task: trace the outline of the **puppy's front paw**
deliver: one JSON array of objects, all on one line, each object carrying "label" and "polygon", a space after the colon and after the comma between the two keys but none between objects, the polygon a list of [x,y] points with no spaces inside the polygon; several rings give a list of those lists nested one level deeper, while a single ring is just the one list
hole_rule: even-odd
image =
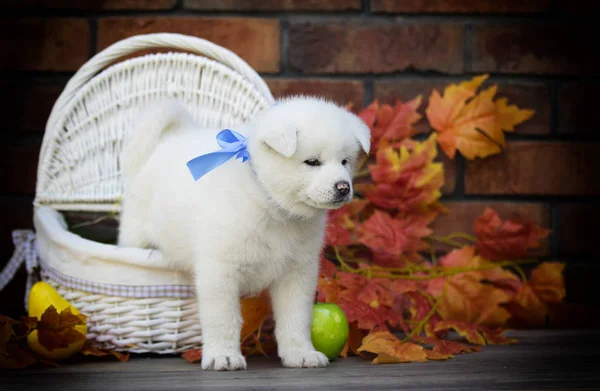
[{"label": "puppy's front paw", "polygon": [[247,366],[245,358],[239,354],[231,354],[227,355],[203,355],[202,359],[201,366],[203,370],[215,370],[220,371],[239,370],[246,369]]},{"label": "puppy's front paw", "polygon": [[324,367],[328,365],[329,361],[327,357],[322,353],[315,350],[291,350],[281,354],[282,363],[285,367],[296,368],[309,368]]}]

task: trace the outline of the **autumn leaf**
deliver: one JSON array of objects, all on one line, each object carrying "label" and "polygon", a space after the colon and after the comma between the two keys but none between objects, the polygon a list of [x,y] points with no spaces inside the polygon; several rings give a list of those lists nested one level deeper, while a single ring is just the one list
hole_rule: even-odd
[{"label": "autumn leaf", "polygon": [[522,285],[517,293],[509,303],[505,306],[512,316],[511,322],[526,326],[541,326],[546,324],[550,304],[560,303],[564,298],[565,294],[564,279],[562,273],[564,269],[564,264],[555,262],[544,262],[536,267],[531,274],[531,279]]},{"label": "autumn leaf", "polygon": [[13,344],[2,344],[0,347],[0,368],[11,369],[20,369],[25,368],[36,363],[38,361],[31,352],[17,345]]},{"label": "autumn leaf", "polygon": [[418,362],[423,362],[427,361],[427,355],[422,346],[409,342],[403,342],[389,332],[385,331],[380,331],[371,333],[364,338],[362,344],[358,350],[358,352],[366,351],[378,355],[372,362],[376,364],[395,363]]},{"label": "autumn leaf", "polygon": [[544,303],[560,303],[565,297],[566,293],[564,283],[563,271],[565,266],[564,263],[554,262],[543,262],[534,269],[531,274],[531,278],[529,282],[537,295]]},{"label": "autumn leaf", "polygon": [[[447,279],[446,294],[440,298],[439,311],[446,320],[462,321],[471,324],[483,325],[493,327],[504,325],[511,315],[503,305],[512,300],[513,295],[485,281],[491,278],[507,278],[513,274],[498,268],[478,272],[479,268],[494,266],[491,262],[475,255],[475,250],[473,246],[467,246],[452,251],[438,261],[441,266],[451,268],[457,268],[461,272]],[[441,295],[440,288],[435,285],[430,285],[429,290],[436,296]]]},{"label": "autumn leaf", "polygon": [[82,349],[81,354],[88,356],[102,357],[107,356],[111,356],[117,359],[122,362],[128,361],[130,356],[128,351],[124,353],[116,351],[111,349],[101,349],[97,347],[92,345],[91,341],[86,341],[86,343]]},{"label": "autumn leaf", "polygon": [[357,321],[349,322],[349,330],[348,337],[346,341],[345,345],[340,354],[341,357],[346,358],[349,354],[356,355],[363,355],[358,350],[361,345],[364,338],[368,333],[358,327]]},{"label": "autumn leaf", "polygon": [[319,276],[325,278],[333,278],[336,272],[336,266],[330,261],[325,258],[326,257],[321,256],[319,264]]},{"label": "autumn leaf", "polygon": [[359,328],[365,330],[387,330],[390,323],[392,326],[399,325],[402,321],[401,315],[385,306],[379,306],[375,308],[351,295],[345,291],[340,294],[339,302],[337,303],[344,312],[349,322],[356,321]]},{"label": "autumn leaf", "polygon": [[243,322],[241,332],[241,339],[244,341],[258,330],[265,320],[271,313],[269,297],[267,292],[263,291],[259,296],[247,298],[241,300],[241,311]]},{"label": "autumn leaf", "polygon": [[317,298],[318,302],[337,303],[339,295],[340,287],[337,280],[335,279],[319,277],[317,283]]},{"label": "autumn leaf", "polygon": [[505,97],[494,101],[497,89],[496,84],[477,94],[477,90],[488,77],[488,75],[482,75],[456,85],[452,84],[445,89],[442,97],[436,89],[432,92],[426,112],[430,125],[440,134],[439,143],[443,150],[450,158],[454,158],[457,148],[464,157],[471,160],[477,157],[483,158],[500,152],[505,145],[504,132],[514,132],[515,126],[531,118],[534,114],[534,110],[522,110],[513,105],[509,106]]},{"label": "autumn leaf", "polygon": [[427,359],[432,360],[446,360],[454,357],[452,354],[447,354],[439,352],[434,350],[424,349]]},{"label": "autumn leaf", "polygon": [[11,318],[1,315],[0,316],[0,345],[6,344],[9,340],[14,334],[13,327],[17,322]]},{"label": "autumn leaf", "polygon": [[460,335],[464,337],[471,343],[478,345],[485,345],[486,341],[479,331],[477,325],[469,324],[465,322],[456,321],[448,320],[443,320],[438,323],[433,331],[440,331],[447,330],[451,329],[455,331]]},{"label": "autumn leaf", "polygon": [[193,349],[186,351],[182,354],[182,358],[183,358],[187,361],[192,364],[201,362],[202,358],[202,349]]},{"label": "autumn leaf", "polygon": [[513,344],[517,342],[517,338],[509,338],[501,335],[508,330],[501,328],[490,328],[482,326],[478,326],[478,330],[483,336],[488,344]]},{"label": "autumn leaf", "polygon": [[328,245],[337,246],[348,246],[357,242],[359,223],[359,216],[369,202],[362,200],[356,200],[348,204],[346,204],[335,210],[330,211],[328,217],[328,223],[326,229],[326,237],[325,241]]},{"label": "autumn leaf", "polygon": [[478,237],[477,248],[478,252],[484,257],[491,260],[504,260],[519,259],[525,257],[530,249],[540,248],[539,240],[548,236],[551,231],[540,228],[530,221],[522,221],[519,219],[514,219],[503,222],[495,211],[490,208],[486,208],[481,216],[477,218],[474,224],[474,231]]},{"label": "autumn leaf", "polygon": [[371,145],[375,148],[379,146],[381,140],[389,141],[406,139],[412,136],[416,133],[414,125],[423,117],[417,112],[422,100],[422,96],[419,96],[407,102],[396,100],[395,105],[383,104],[381,106],[377,100],[373,101],[368,107],[361,111],[358,115],[371,129]]},{"label": "autumn leaf", "polygon": [[86,316],[81,314],[78,315],[72,314],[70,306],[68,307],[59,314],[54,306],[51,305],[42,315],[37,325],[39,343],[51,352],[54,349],[67,347],[73,343],[86,340],[86,336],[74,328],[76,326],[85,324]]},{"label": "autumn leaf", "polygon": [[399,256],[405,252],[420,250],[426,248],[426,244],[421,240],[432,232],[428,225],[431,221],[431,216],[411,216],[405,219],[395,219],[385,212],[377,210],[373,214],[362,226],[360,242],[375,251],[382,251],[394,256]]},{"label": "autumn leaf", "polygon": [[432,303],[422,294],[418,292],[409,292],[404,295],[410,300],[411,304],[408,311],[411,313],[411,320],[414,322],[421,322],[429,318],[424,325],[423,331],[429,336],[433,336],[434,334],[435,325],[442,319],[437,312],[432,312],[434,309]]},{"label": "autumn leaf", "polygon": [[21,369],[32,365],[39,361],[26,346],[26,339],[24,338],[31,329],[35,328],[37,322],[37,318],[21,317],[20,322],[9,317],[0,314],[0,368],[15,369]]},{"label": "autumn leaf", "polygon": [[474,345],[469,345],[461,342],[450,340],[445,339],[429,338],[425,338],[422,342],[433,346],[432,350],[439,353],[446,355],[456,355],[464,353],[478,352],[482,351],[481,350],[480,346]]}]

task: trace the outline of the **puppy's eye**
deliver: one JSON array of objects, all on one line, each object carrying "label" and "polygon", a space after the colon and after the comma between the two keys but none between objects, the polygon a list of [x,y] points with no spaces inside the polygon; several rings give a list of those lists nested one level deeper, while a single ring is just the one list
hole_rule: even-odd
[{"label": "puppy's eye", "polygon": [[321,162],[317,159],[307,159],[309,160],[305,160],[304,163],[310,166],[320,166],[321,164]]},{"label": "puppy's eye", "polygon": [[349,160],[346,159],[342,160],[341,164],[342,162],[342,165],[346,166],[345,165],[349,162],[347,161]]}]

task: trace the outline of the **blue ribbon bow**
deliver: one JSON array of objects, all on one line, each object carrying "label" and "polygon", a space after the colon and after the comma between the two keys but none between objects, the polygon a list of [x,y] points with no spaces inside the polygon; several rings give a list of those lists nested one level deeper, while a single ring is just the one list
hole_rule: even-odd
[{"label": "blue ribbon bow", "polygon": [[207,173],[216,168],[235,156],[245,162],[249,159],[249,154],[247,150],[247,138],[240,134],[230,129],[225,129],[217,134],[216,138],[219,145],[223,148],[218,151],[199,156],[189,161],[187,165],[195,180],[197,180]]}]

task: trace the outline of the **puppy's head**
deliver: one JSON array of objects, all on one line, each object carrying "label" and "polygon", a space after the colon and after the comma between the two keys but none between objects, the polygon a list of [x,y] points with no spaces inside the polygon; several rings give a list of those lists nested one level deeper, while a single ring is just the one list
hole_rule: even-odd
[{"label": "puppy's head", "polygon": [[281,101],[278,105],[261,112],[252,121],[250,127],[251,137],[249,148],[252,164],[260,182],[270,197],[287,212],[295,216],[309,218],[315,215],[320,210],[335,209],[350,201],[353,196],[352,178],[358,156],[361,149],[367,154],[370,148],[370,130],[361,119],[345,109],[323,99],[304,97],[296,97]]}]

